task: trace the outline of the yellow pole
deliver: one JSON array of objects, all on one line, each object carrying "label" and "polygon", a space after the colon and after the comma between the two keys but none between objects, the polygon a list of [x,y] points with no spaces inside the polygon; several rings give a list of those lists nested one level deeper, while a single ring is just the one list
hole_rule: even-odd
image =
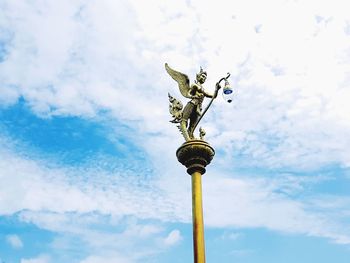
[{"label": "yellow pole", "polygon": [[188,175],[191,175],[192,189],[192,209],[193,231],[194,263],[205,263],[205,250],[204,227],[203,219],[202,196],[202,184],[201,182],[202,176],[206,171],[205,167],[210,163],[214,156],[215,152],[213,148],[206,142],[202,140],[193,139],[184,143],[181,147],[177,149],[176,155],[180,163],[186,166]]},{"label": "yellow pole", "polygon": [[193,231],[193,237],[194,259],[194,263],[205,263],[205,251],[204,230],[203,216],[202,199],[202,189],[201,178],[202,174],[195,170],[192,174],[192,209]]}]

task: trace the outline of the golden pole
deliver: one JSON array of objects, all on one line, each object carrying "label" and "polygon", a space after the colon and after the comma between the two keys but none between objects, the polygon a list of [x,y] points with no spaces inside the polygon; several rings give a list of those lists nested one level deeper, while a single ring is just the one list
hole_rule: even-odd
[{"label": "golden pole", "polygon": [[215,153],[213,148],[206,142],[202,140],[198,140],[194,139],[186,142],[177,150],[176,154],[178,159],[187,169],[187,173],[191,175],[192,187],[192,209],[193,231],[193,239],[194,259],[194,263],[205,263],[205,250],[204,227],[203,219],[202,196],[202,190],[201,177],[206,172],[205,168],[211,161]]},{"label": "golden pole", "polygon": [[205,249],[204,228],[203,218],[202,199],[202,190],[201,179],[202,173],[195,171],[192,175],[192,210],[193,232],[193,238],[194,260],[195,263],[205,263]]}]

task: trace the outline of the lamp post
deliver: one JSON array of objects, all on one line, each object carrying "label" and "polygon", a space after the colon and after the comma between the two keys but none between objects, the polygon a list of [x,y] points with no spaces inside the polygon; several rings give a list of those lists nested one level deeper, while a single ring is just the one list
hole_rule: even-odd
[{"label": "lamp post", "polygon": [[205,250],[204,227],[203,217],[202,200],[202,188],[201,177],[206,171],[205,167],[210,163],[213,158],[215,153],[213,148],[209,144],[202,140],[193,140],[184,143],[177,151],[176,154],[179,161],[181,163],[187,168],[187,173],[191,175],[192,180],[192,212],[193,234],[194,263],[205,263]]},{"label": "lamp post", "polygon": [[[224,91],[223,95],[227,102],[233,101],[225,97],[226,92],[232,93],[227,79],[231,76],[229,74],[217,82],[214,94],[210,94],[205,91],[202,86],[206,79],[207,73],[201,68],[194,83],[190,85],[188,76],[180,72],[174,70],[165,63],[165,67],[170,76],[178,83],[179,89],[182,95],[190,100],[184,108],[182,103],[169,94],[169,110],[173,118],[172,123],[176,123],[186,142],[180,146],[176,152],[177,160],[187,168],[187,173],[191,175],[192,191],[192,208],[193,240],[194,263],[205,263],[205,248],[204,227],[202,197],[202,176],[206,171],[206,166],[209,165],[215,154],[214,150],[204,139],[205,133],[204,129],[200,128],[200,139],[195,138],[193,134],[195,129],[217,96],[221,87],[220,82],[225,81]],[[205,97],[212,99],[202,113],[202,103]]]}]

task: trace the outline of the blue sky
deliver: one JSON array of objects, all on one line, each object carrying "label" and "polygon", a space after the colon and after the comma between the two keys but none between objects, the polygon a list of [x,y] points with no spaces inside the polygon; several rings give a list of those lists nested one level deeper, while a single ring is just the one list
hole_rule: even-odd
[{"label": "blue sky", "polygon": [[176,159],[175,152],[183,141],[168,112],[168,92],[185,103],[175,83],[165,72],[164,63],[187,74],[192,82],[201,65],[209,74],[204,88],[212,93],[216,82],[228,72],[235,95],[233,103],[228,105],[220,95],[203,120],[207,140],[216,150],[216,155],[203,178],[203,190],[207,262],[255,263],[348,262],[350,255],[350,74],[350,18],[345,1],[219,1],[208,3],[201,1],[141,1],[112,0],[14,1],[0,0],[0,263],[47,263],[66,262],[79,263],[192,262],[192,242],[190,178]]}]

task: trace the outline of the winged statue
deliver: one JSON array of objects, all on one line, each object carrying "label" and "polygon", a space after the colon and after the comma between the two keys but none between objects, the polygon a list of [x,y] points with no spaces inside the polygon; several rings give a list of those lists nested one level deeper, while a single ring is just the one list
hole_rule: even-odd
[{"label": "winged statue", "polygon": [[[195,82],[190,85],[190,80],[186,74],[179,72],[173,69],[165,62],[165,68],[167,72],[177,83],[181,94],[186,98],[191,99],[187,103],[185,107],[183,107],[183,104],[178,100],[169,94],[168,93],[169,101],[169,111],[173,118],[172,123],[178,123],[178,127],[184,138],[187,141],[195,139],[193,134],[196,127],[204,114],[212,102],[217,96],[220,86],[218,83],[216,86],[215,93],[211,94],[207,93],[201,85],[206,81],[207,74],[201,67],[199,73],[197,73]],[[202,104],[205,97],[212,98],[211,102],[202,114]],[[200,138],[202,139],[205,133],[204,129],[200,128]]]}]

